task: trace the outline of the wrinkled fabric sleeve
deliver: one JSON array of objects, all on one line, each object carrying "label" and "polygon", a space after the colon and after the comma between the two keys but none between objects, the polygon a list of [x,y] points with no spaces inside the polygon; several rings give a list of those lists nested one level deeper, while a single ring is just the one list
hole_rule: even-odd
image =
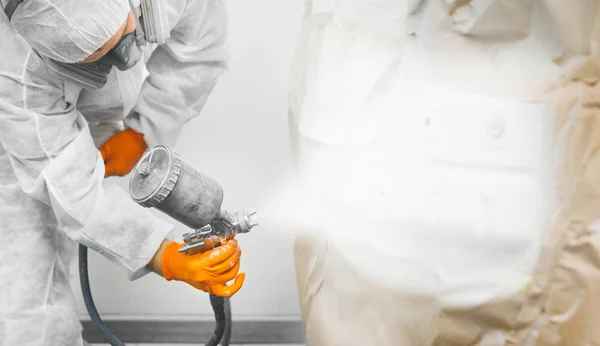
[{"label": "wrinkled fabric sleeve", "polygon": [[174,146],[185,124],[191,119],[199,114],[212,91],[218,79],[226,69],[227,54],[225,45],[227,32],[226,2],[221,0],[188,0],[180,17],[171,32],[171,36],[165,43],[154,50],[147,63],[148,76],[142,88],[141,94],[133,110],[125,119],[125,125],[144,134],[147,144],[151,147],[158,145]]},{"label": "wrinkled fabric sleeve", "polygon": [[58,231],[64,232],[73,240],[99,253],[126,270],[129,279],[134,280],[148,273],[147,265],[165,238],[169,236],[174,227],[165,222],[150,211],[136,204],[121,187],[115,186],[103,189],[104,163],[93,141],[86,121],[72,103],[65,101],[63,86],[51,80],[41,80],[37,72],[44,69],[39,60],[30,58],[25,72],[19,76],[0,75],[0,79],[10,90],[10,95],[0,97],[0,143],[8,155],[11,166],[23,191],[31,197],[40,202],[39,207],[31,211],[31,218],[47,218],[49,228],[56,226]]}]

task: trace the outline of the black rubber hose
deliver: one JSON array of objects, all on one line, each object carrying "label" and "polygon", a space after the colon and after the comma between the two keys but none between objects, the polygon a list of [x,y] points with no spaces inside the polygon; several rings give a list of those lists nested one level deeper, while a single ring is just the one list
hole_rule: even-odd
[{"label": "black rubber hose", "polygon": [[225,323],[225,330],[221,344],[223,346],[229,346],[231,338],[232,332],[232,316],[231,303],[229,298],[225,298],[225,312],[226,316]]},{"label": "black rubber hose", "polygon": [[226,310],[226,299],[228,302],[228,299],[211,294],[210,295],[210,302],[214,312],[216,324],[213,334],[211,338],[206,344],[205,346],[217,346],[221,340],[225,331],[226,327],[226,321],[227,317],[225,312]]},{"label": "black rubber hose", "polygon": [[[101,318],[94,303],[91,291],[89,279],[88,264],[87,247],[79,244],[79,274],[82,293],[86,308],[92,320],[93,324],[101,330],[107,342],[113,346],[125,346],[108,328],[104,323]],[[220,297],[210,294],[210,300],[215,316],[216,325],[212,337],[204,346],[217,346],[223,337],[223,346],[229,346],[231,334],[231,307],[229,298]]]},{"label": "black rubber hose", "polygon": [[113,346],[125,346],[119,339],[114,336],[110,330],[106,327],[99,314],[94,303],[90,287],[88,271],[87,248],[83,245],[79,245],[79,273],[81,288],[85,305],[93,323],[96,327],[100,328],[104,335],[107,342]]}]

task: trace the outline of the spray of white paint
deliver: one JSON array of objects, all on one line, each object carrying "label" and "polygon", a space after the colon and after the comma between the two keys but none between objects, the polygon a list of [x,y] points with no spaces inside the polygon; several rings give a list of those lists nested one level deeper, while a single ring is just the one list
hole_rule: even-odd
[{"label": "spray of white paint", "polygon": [[538,257],[553,205],[553,114],[541,103],[529,103],[465,94],[431,80],[413,84],[408,88],[400,83],[392,90],[395,95],[401,95],[382,117],[378,137],[368,145],[352,148],[321,144],[300,134],[298,156],[299,175],[277,183],[261,207],[262,223],[272,229],[291,232],[314,231],[327,233],[337,250],[365,272],[405,289],[421,293],[432,292],[439,296],[443,303],[450,306],[473,306],[516,291],[526,286]]},{"label": "spray of white paint", "polygon": [[[307,19],[292,76],[290,104],[291,137],[299,175],[275,184],[261,211],[263,222],[271,228],[298,232],[308,230],[326,233],[336,254],[354,262],[364,272],[418,293],[434,292],[446,306],[472,306],[515,292],[528,284],[555,206],[554,113],[542,102],[528,102],[558,71],[550,59],[558,43],[548,33],[553,24],[543,2],[529,1],[516,2],[478,1],[449,11],[450,3],[413,1],[312,0],[307,8]],[[468,34],[480,40],[466,39],[458,33]]]},{"label": "spray of white paint", "polygon": [[[545,113],[539,112],[529,124],[522,118],[504,119],[509,132],[521,132],[521,138],[513,138],[512,156],[514,165],[502,164],[500,152],[494,155],[496,162],[480,162],[492,157],[482,152],[481,160],[469,163],[463,149],[461,157],[439,157],[442,148],[433,151],[419,150],[416,142],[410,146],[427,160],[413,161],[396,153],[394,161],[379,161],[381,167],[365,166],[361,169],[333,152],[326,156],[315,148],[308,154],[316,159],[302,168],[303,174],[278,183],[260,208],[262,224],[269,228],[289,232],[317,231],[327,233],[342,253],[372,275],[379,275],[403,288],[421,292],[437,292],[445,304],[459,306],[478,304],[514,291],[526,286],[538,256],[551,207],[551,171],[540,146],[544,146]],[[528,133],[538,133],[534,138],[523,137]],[[456,145],[469,145],[450,141]]]}]

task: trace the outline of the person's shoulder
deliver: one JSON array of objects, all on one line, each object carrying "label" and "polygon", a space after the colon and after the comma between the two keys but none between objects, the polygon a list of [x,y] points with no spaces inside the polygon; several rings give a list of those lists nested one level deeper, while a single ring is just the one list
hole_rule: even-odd
[{"label": "person's shoulder", "polygon": [[28,58],[32,54],[32,50],[29,44],[19,35],[15,31],[9,23],[4,21],[0,21],[0,43],[0,78],[5,77],[15,79],[15,77],[20,76],[24,73]]}]

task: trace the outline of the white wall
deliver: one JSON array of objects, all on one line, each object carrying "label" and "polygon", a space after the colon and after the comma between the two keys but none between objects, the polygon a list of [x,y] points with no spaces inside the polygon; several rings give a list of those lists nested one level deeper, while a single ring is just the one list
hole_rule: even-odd
[{"label": "white wall", "polygon": [[[288,147],[287,106],[288,76],[297,38],[303,7],[302,0],[256,0],[248,1],[230,0],[229,36],[230,64],[228,73],[222,78],[201,115],[189,123],[176,149],[187,162],[216,179],[223,185],[225,192],[224,207],[229,210],[257,208],[266,191],[273,188],[278,178],[292,171]],[[292,235],[281,234],[264,223],[251,234],[238,237],[243,251],[242,270],[248,274],[243,289],[231,300],[235,319],[276,318],[299,318],[299,313],[292,255]],[[132,283],[114,266],[95,253],[90,253],[90,276],[96,304],[103,317],[145,318],[171,316],[178,317],[212,317],[207,295],[182,283],[172,283],[152,274]],[[72,282],[78,298],[78,308],[82,318],[87,315],[80,296],[78,277]],[[180,233],[188,230],[179,226]]]}]

